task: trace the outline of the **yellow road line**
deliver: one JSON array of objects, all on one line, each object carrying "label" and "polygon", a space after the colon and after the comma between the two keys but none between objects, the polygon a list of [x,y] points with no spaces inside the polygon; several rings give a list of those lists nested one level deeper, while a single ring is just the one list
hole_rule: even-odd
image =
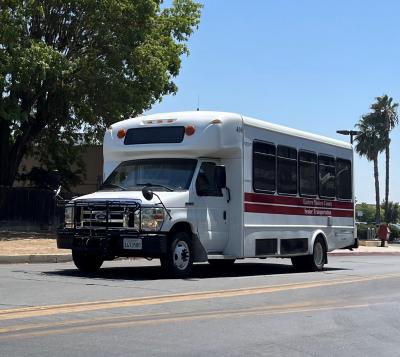
[{"label": "yellow road line", "polygon": [[111,309],[144,306],[179,302],[203,300],[207,299],[237,297],[286,291],[301,289],[305,289],[345,284],[358,283],[391,278],[400,278],[400,273],[394,274],[377,275],[362,277],[352,277],[336,279],[288,284],[227,290],[199,292],[169,295],[151,296],[139,298],[85,302],[72,304],[52,305],[0,310],[0,321],[15,319],[45,316],[59,314],[83,312]]},{"label": "yellow road line", "polygon": [[[321,306],[314,306],[310,304],[291,304],[289,305],[282,305],[273,307],[269,306],[265,307],[240,309],[234,310],[227,310],[212,312],[185,313],[171,316],[171,314],[143,315],[128,315],[110,318],[104,318],[81,320],[74,320],[57,323],[40,324],[32,325],[21,325],[13,326],[3,329],[3,335],[0,335],[0,341],[10,339],[46,336],[58,334],[62,334],[88,332],[93,332],[99,330],[119,328],[165,323],[171,323],[200,320],[242,317],[254,315],[274,315],[294,313],[314,312],[335,310],[342,309],[348,309],[365,308],[371,306],[371,304],[350,304],[346,305],[324,304]],[[126,318],[131,318],[127,321],[117,321]],[[80,324],[76,326],[73,325]]]}]

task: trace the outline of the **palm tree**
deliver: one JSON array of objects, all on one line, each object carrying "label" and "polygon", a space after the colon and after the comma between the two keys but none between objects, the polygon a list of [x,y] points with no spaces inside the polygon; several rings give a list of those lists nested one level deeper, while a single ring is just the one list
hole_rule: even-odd
[{"label": "palm tree", "polygon": [[373,161],[374,169],[376,204],[375,219],[377,224],[380,224],[381,220],[380,213],[380,202],[379,181],[378,160],[378,156],[385,148],[385,144],[384,139],[381,135],[380,124],[377,120],[375,113],[364,114],[356,126],[360,133],[357,137],[356,140],[355,150],[359,153],[360,156],[365,156],[368,161]]},{"label": "palm tree", "polygon": [[385,214],[385,221],[388,222],[389,206],[388,208],[389,200],[389,179],[390,153],[389,149],[391,140],[390,139],[390,132],[398,123],[397,108],[399,104],[393,102],[393,98],[386,95],[382,95],[384,96],[376,97],[376,102],[371,105],[371,108],[376,116],[376,120],[380,122],[379,128],[381,131],[381,135],[384,140],[385,144],[386,168],[385,195],[385,206],[384,210]]}]

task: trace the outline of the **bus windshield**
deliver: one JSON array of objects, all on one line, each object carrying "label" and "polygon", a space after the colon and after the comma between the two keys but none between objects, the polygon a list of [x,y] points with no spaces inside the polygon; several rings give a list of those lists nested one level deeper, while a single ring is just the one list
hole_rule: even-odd
[{"label": "bus windshield", "polygon": [[138,190],[145,186],[149,186],[154,190],[164,191],[187,190],[189,187],[198,161],[194,159],[143,159],[141,160],[134,160],[122,162],[110,175],[105,181],[101,187],[102,190],[110,189],[117,190]]}]

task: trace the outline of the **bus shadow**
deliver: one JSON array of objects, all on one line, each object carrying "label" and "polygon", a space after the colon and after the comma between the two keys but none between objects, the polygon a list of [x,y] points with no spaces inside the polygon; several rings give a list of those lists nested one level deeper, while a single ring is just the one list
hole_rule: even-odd
[{"label": "bus shadow", "polygon": [[[229,267],[217,268],[209,264],[205,263],[203,264],[195,264],[190,277],[185,280],[195,280],[217,278],[247,277],[254,276],[267,276],[289,274],[303,273],[305,272],[297,270],[291,265],[267,263],[236,263]],[[130,280],[134,281],[159,280],[171,279],[171,277],[158,266],[133,266],[103,267],[99,272],[89,274],[83,273],[76,269],[65,269],[42,273],[48,275],[53,275],[81,278],[90,278],[110,280]],[[323,269],[326,272],[342,270],[347,270],[340,268],[328,268]]]}]

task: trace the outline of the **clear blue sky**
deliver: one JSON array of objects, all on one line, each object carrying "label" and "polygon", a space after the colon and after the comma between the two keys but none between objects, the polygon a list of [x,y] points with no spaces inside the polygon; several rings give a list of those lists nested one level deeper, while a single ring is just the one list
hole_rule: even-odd
[{"label": "clear blue sky", "polygon": [[[400,1],[341,0],[283,0],[279,1],[265,0],[205,0],[200,26],[189,42],[190,56],[183,58],[181,74],[175,79],[180,91],[174,96],[164,97],[161,103],[157,103],[149,113],[189,110],[195,110],[200,97],[200,110],[215,110],[237,112],[276,123],[344,140],[348,139],[335,133],[337,129],[352,129],[362,114],[367,112],[375,97],[384,94],[392,96],[396,102],[400,102],[400,28],[399,23]],[[374,203],[373,164],[357,157],[355,165],[356,173],[356,201]],[[392,132],[392,147],[390,200],[400,201],[400,128]],[[380,168],[381,197],[384,198],[384,157],[382,154]]]}]

